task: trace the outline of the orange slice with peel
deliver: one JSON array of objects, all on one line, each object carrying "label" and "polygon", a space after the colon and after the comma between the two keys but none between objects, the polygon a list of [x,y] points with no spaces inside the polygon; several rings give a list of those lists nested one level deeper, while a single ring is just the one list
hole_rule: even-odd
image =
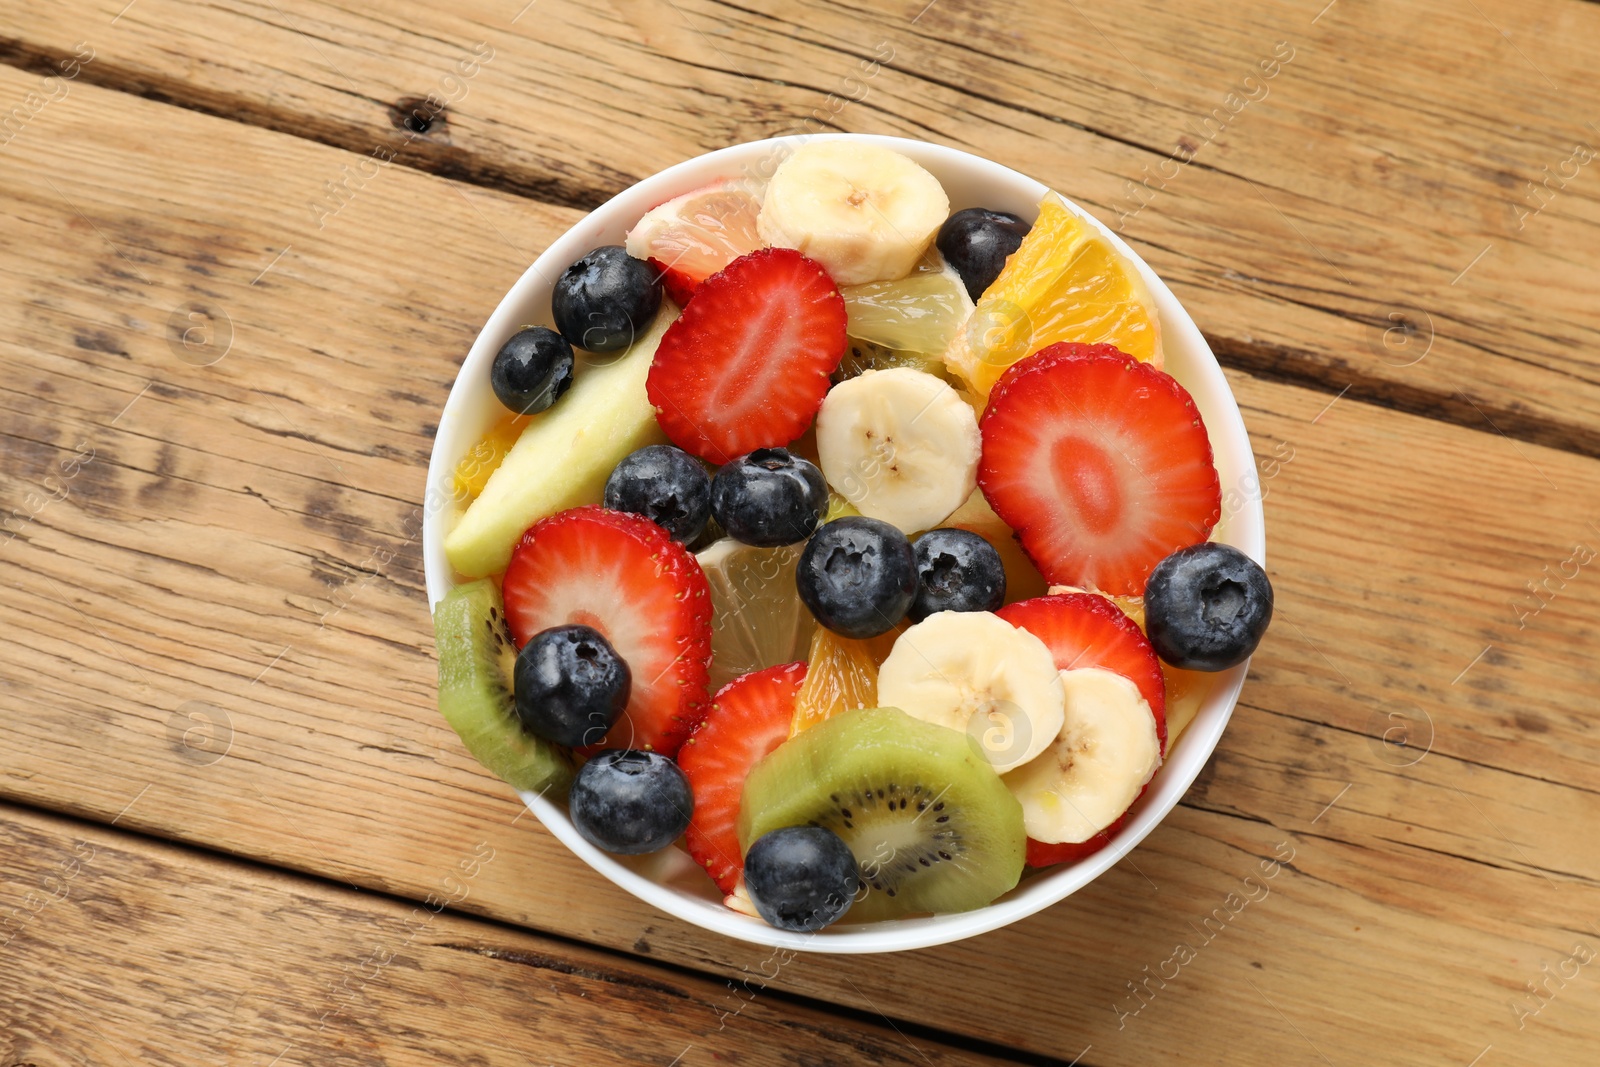
[{"label": "orange slice with peel", "polygon": [[945,352],[945,363],[979,396],[985,398],[1002,373],[1015,362],[1055,342],[1110,343],[1139,360],[1162,365],[1159,322],[1153,299],[1135,264],[1115,248],[1091,222],[1071,212],[1053,192],[1040,202],[1038,219],[993,284],[984,291],[968,321]]}]

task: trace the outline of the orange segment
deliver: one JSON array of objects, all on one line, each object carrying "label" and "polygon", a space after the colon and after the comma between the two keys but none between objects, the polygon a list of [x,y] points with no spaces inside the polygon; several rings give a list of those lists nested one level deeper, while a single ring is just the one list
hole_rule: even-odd
[{"label": "orange segment", "polygon": [[483,489],[493,471],[499,466],[530,420],[527,415],[507,415],[464,455],[454,472],[455,493],[466,501],[475,498]]},{"label": "orange segment", "polygon": [[811,642],[807,675],[797,695],[791,737],[842,711],[876,706],[878,670],[907,624],[903,622],[883,635],[862,640],[846,638],[820,627],[816,631]]},{"label": "orange segment", "polygon": [[1092,224],[1073,214],[1057,196],[1050,194],[1040,203],[1039,218],[993,284],[983,293],[970,319],[946,351],[945,361],[978,395],[986,397],[1005,368],[1053,342],[1110,343],[1137,359],[1161,365],[1159,325],[1153,299],[1133,263],[1116,250]]}]

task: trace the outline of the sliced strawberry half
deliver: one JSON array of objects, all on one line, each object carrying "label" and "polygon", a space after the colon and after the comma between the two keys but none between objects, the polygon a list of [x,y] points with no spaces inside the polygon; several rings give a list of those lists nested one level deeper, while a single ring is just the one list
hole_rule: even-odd
[{"label": "sliced strawberry half", "polygon": [[981,422],[982,450],[977,482],[996,513],[1017,532],[1024,550],[1051,584],[1068,584],[1116,594],[1142,595],[1150,571],[1173,550],[1205,541],[1220,517],[1220,486],[1206,429],[1190,394],[1171,376],[1110,346],[1057,343],[1013,364],[997,382]]},{"label": "sliced strawberry half", "polygon": [[706,713],[712,615],[708,583],[696,559],[656,524],[639,516],[585,505],[541,520],[527,531],[515,549],[501,584],[507,621],[519,649],[538,631],[575,622],[600,630],[631,670],[632,686],[628,706],[602,742],[583,751],[622,747],[652,750],[671,757]]},{"label": "sliced strawberry half", "polygon": [[[1088,593],[1059,593],[1016,602],[998,609],[996,615],[1039,638],[1050,650],[1059,670],[1097,667],[1114,672],[1132,681],[1153,711],[1161,754],[1166,755],[1165,679],[1158,658],[1138,624],[1107,597]],[[1126,811],[1109,826],[1082,842],[1047,843],[1028,838],[1026,848],[1026,863],[1035,868],[1082,859],[1104,848],[1129,819]]]},{"label": "sliced strawberry half", "polygon": [[740,676],[719,690],[701,727],[679,749],[678,763],[690,782],[694,800],[693,814],[685,837],[690,855],[708,871],[724,895],[733,894],[742,874],[742,855],[736,827],[744,782],[750,769],[790,736],[796,697],[807,671],[807,663],[800,662],[772,667]]},{"label": "sliced strawberry half", "polygon": [[699,283],[688,275],[656,258],[651,258],[647,261],[660,272],[663,284],[669,297],[681,308],[687,304]]},{"label": "sliced strawberry half", "polygon": [[1026,843],[1025,862],[1028,867],[1045,867],[1061,863],[1072,862],[1088,857],[1106,847],[1128,820],[1129,814],[1125,813],[1109,826],[1082,842],[1056,843],[1047,843],[1028,838]]},{"label": "sliced strawberry half", "polygon": [[1108,598],[1090,593],[1060,593],[1015,602],[998,609],[997,616],[1039,638],[1051,651],[1058,670],[1098,667],[1109,670],[1135,683],[1154,715],[1162,756],[1166,755],[1165,679],[1157,655],[1139,625]]},{"label": "sliced strawberry half", "polygon": [[744,255],[704,281],[662,338],[647,378],[647,394],[663,430],[676,446],[719,465],[756,448],[785,445],[802,434],[816,414],[846,347],[846,310],[837,287],[820,265],[791,249],[769,248]]}]

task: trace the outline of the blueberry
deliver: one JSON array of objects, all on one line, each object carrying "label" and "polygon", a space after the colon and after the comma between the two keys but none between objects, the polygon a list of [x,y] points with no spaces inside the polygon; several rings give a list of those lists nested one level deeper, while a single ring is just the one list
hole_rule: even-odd
[{"label": "blueberry", "polygon": [[603,246],[592,251],[568,267],[554,285],[551,308],[558,331],[572,344],[598,354],[625,349],[648,328],[660,305],[663,289],[659,272],[645,261],[630,257],[622,246]]},{"label": "blueberry", "polygon": [[1008,256],[1015,252],[1030,229],[1030,225],[1014,214],[979,208],[968,208],[951,215],[940,228],[936,243],[939,251],[960,276],[971,298],[976,301],[999,275]]},{"label": "blueberry", "polygon": [[1253,653],[1267,629],[1273,610],[1273,589],[1263,569],[1239,550],[1219,543],[1206,542],[1176,551],[1155,567],[1146,585],[1145,606],[1148,638],[1159,656],[1174,667],[1200,671],[1223,671],[1243,661]]},{"label": "blueberry", "polygon": [[853,515],[825,524],[812,538],[802,553],[796,572],[797,593],[823,627],[850,638],[867,638],[887,632],[903,618],[911,605],[918,589],[918,576],[914,550],[905,535],[890,523]]},{"label": "blueberry", "polygon": [[503,344],[496,356],[491,369],[491,383],[496,396],[505,407],[519,414],[533,414],[547,409],[570,388],[573,378],[574,356],[572,347],[559,333],[542,326],[521,329]]},{"label": "blueberry", "polygon": [[763,448],[736,458],[720,468],[711,484],[711,512],[728,535],[746,544],[768,547],[797,543],[812,534],[827,506],[828,492],[824,477],[816,466],[782,448]]},{"label": "blueberry", "polygon": [[652,445],[637,450],[625,457],[611,473],[605,485],[603,501],[607,508],[641,515],[659,524],[676,540],[685,544],[693,542],[705,527],[711,511],[711,479],[704,466],[685,451],[669,445]]},{"label": "blueberry", "polygon": [[963,529],[941,528],[924,533],[914,545],[919,587],[908,613],[913,622],[919,622],[931,614],[942,611],[994,611],[1004,603],[1006,576],[998,551],[981,536]]},{"label": "blueberry", "polygon": [[584,765],[574,780],[569,797],[569,815],[582,838],[601,849],[616,854],[637,855],[656,851],[674,842],[687,829],[693,809],[692,791],[687,779],[674,761],[656,752],[614,749],[600,752]]},{"label": "blueberry", "polygon": [[589,626],[574,624],[549,628],[534,635],[518,654],[513,671],[514,706],[525,730],[558,744],[573,746],[598,743],[623,712],[631,691],[631,671],[604,636]]},{"label": "blueberry", "polygon": [[856,861],[848,846],[835,832],[821,826],[779,828],[762,836],[750,848],[745,859],[744,875],[746,888],[760,915],[771,925],[784,931],[813,932],[839,919],[848,910],[860,886]]}]

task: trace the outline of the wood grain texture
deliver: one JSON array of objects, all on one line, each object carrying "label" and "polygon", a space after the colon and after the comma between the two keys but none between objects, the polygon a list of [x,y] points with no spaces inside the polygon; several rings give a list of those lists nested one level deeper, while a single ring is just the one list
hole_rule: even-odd
[{"label": "wood grain texture", "polygon": [[[1532,441],[1600,456],[1600,319],[1588,297],[1600,284],[1592,249],[1600,178],[1584,160],[1599,144],[1587,74],[1600,40],[1600,8],[1567,0],[1479,4],[1418,0],[1400,8],[1353,0],[1333,5],[1203,2],[1178,17],[1157,0],[1125,3],[1012,4],[674,1],[468,0],[445,9],[416,0],[387,4],[381,14],[340,0],[219,0],[200,8],[173,0],[144,0],[118,19],[123,0],[14,0],[0,55],[40,70],[85,42],[96,51],[82,78],[363,152],[379,147],[431,172],[586,207],[637,179],[709,148],[772,134],[836,129],[900,134],[963,147],[1036,175],[1115,222],[1179,293],[1225,361],[1244,370]],[[420,137],[403,128],[404,114],[431,93],[448,108]],[[492,57],[464,79],[459,64],[485,49]]]},{"label": "wood grain texture", "polygon": [[825,1063],[995,1065],[1006,1061],[831,1014],[647,963],[439,911],[444,901],[468,898],[499,857],[485,841],[437,871],[436,899],[416,906],[0,804],[0,846],[10,858],[0,874],[0,965],[12,978],[0,1003],[0,1062],[41,1067],[130,1063],[161,1065],[224,1064],[337,1067],[633,1063],[666,1065],[704,1063],[711,1048],[727,1063],[795,1067]]},{"label": "wood grain texture", "polygon": [[[577,213],[387,167],[320,230],[302,204],[354,158],[346,152],[78,84],[5,149],[0,278],[6,287],[0,431],[11,461],[4,505],[29,512],[0,549],[0,602],[11,643],[1,668],[0,791],[6,796],[420,900],[436,890],[439,873],[485,840],[497,853],[460,909],[732,977],[754,973],[768,953],[678,925],[610,887],[518,813],[512,798],[471,763],[433,709],[433,666],[414,524],[433,421],[473,332],[513,278]],[[774,987],[1026,1049],[1062,1063],[1135,1064],[1162,1058],[1263,1065],[1310,1060],[1307,1038],[1334,1062],[1465,1063],[1491,1043],[1498,1063],[1578,1062],[1594,1040],[1592,972],[1531,1003],[1523,987],[1566,958],[1599,904],[1600,852],[1585,829],[1597,818],[1592,652],[1600,619],[1590,567],[1547,588],[1548,607],[1520,621],[1512,603],[1594,538],[1600,463],[1235,373],[1231,378],[1261,460],[1280,614],[1217,756],[1186,802],[1133,855],[1071,901],[1006,930],[960,945],[881,959],[798,959]],[[232,349],[212,366],[191,365],[213,354],[171,310],[190,301],[232,321]],[[1264,859],[1293,854],[1265,898],[1240,909],[1235,896]],[[1170,968],[1180,941],[1198,951],[1144,1003],[1128,985]],[[32,76],[0,70],[0,93],[22,96]],[[1410,748],[1391,731],[1409,720]]]}]

